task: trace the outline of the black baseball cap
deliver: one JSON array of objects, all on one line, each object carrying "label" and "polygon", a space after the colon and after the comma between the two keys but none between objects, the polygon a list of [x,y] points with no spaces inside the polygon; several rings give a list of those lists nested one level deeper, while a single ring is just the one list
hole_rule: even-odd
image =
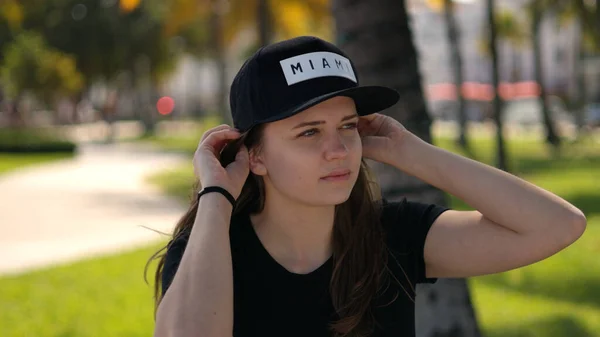
[{"label": "black baseball cap", "polygon": [[344,96],[353,98],[359,115],[366,115],[386,109],[397,103],[399,99],[399,93],[391,88],[380,86],[359,86],[358,76],[353,63],[344,52],[334,45],[317,37],[303,36],[265,46],[260,49],[244,63],[232,82],[230,93],[230,105],[234,127],[243,133],[258,124],[280,120],[291,116],[333,97]]}]

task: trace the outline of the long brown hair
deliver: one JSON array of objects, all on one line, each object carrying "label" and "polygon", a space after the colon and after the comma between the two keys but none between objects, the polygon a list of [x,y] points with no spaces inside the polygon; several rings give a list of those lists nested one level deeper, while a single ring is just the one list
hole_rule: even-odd
[{"label": "long brown hair", "polygon": [[[334,264],[331,281],[329,286],[333,304],[340,320],[330,323],[330,328],[335,337],[350,336],[365,336],[371,333],[375,323],[372,309],[374,300],[382,289],[388,286],[391,275],[405,291],[407,295],[411,297],[404,287],[393,275],[388,267],[388,251],[382,224],[372,219],[380,219],[381,211],[380,204],[375,201],[381,197],[377,194],[378,186],[365,161],[363,159],[358,177],[348,200],[335,207],[333,238],[333,258]],[[159,255],[163,250],[168,250],[170,244],[181,235],[191,232],[198,206],[195,196],[200,187],[200,182],[195,182],[193,190],[190,208],[178,222],[172,235],[172,241],[153,255],[149,260],[146,266],[154,259],[159,259],[155,276],[154,297],[155,301],[154,318],[162,298],[161,289],[161,279],[166,253]],[[243,213],[252,214],[259,213],[263,210],[265,201],[264,184],[262,177],[250,173],[234,206],[233,214]],[[243,144],[251,151],[260,151],[265,124],[260,124],[244,134],[239,139],[227,145],[221,153],[221,164],[225,166],[233,161],[239,148]]]}]

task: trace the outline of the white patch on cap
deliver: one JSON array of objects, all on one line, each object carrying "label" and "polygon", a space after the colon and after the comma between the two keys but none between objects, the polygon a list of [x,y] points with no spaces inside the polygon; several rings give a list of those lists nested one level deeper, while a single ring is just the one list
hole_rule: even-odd
[{"label": "white patch on cap", "polygon": [[349,60],[341,55],[329,52],[314,52],[296,56],[286,59],[280,61],[281,66],[287,82],[290,85],[307,80],[321,77],[336,76],[347,78],[357,83],[356,77]]}]

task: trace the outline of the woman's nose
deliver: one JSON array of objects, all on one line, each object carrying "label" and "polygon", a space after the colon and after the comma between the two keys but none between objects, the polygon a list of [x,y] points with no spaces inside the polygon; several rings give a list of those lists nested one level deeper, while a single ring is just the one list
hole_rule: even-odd
[{"label": "woman's nose", "polygon": [[345,139],[341,135],[337,134],[332,136],[326,141],[325,148],[325,156],[327,160],[333,160],[337,159],[344,158],[348,155],[348,148],[345,143]]}]

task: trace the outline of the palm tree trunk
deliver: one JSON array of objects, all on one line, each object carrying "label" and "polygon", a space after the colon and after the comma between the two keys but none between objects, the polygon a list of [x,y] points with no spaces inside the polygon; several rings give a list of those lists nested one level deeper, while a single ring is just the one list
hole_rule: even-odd
[{"label": "palm tree trunk", "polygon": [[587,5],[585,0],[573,0],[576,8],[578,12],[579,19],[583,26],[586,31],[591,33],[596,42],[596,45],[600,45],[600,0],[595,0],[595,9],[592,11],[590,11]]},{"label": "palm tree trunk", "polygon": [[495,7],[494,0],[487,0],[487,13],[490,36],[489,39],[490,46],[489,47],[492,63],[492,84],[494,95],[493,94],[492,112],[493,118],[496,125],[496,167],[504,171],[508,171],[507,156],[505,147],[505,143],[503,135],[503,122],[501,114],[502,110],[502,101],[499,95],[498,88],[499,80],[497,42],[497,28],[495,24]]},{"label": "palm tree trunk", "polygon": [[575,72],[577,87],[576,91],[577,93],[577,102],[575,110],[575,119],[577,131],[577,136],[578,138],[585,124],[585,106],[587,102],[587,84],[583,65],[584,65],[585,50],[583,40],[584,29],[582,23],[579,24],[580,30],[580,36],[575,59]]},{"label": "palm tree trunk", "polygon": [[597,45],[600,45],[600,0],[596,0],[595,5],[595,14],[596,30],[596,35]]},{"label": "palm tree trunk", "polygon": [[521,81],[521,77],[520,64],[521,64],[519,51],[515,48],[513,47],[511,51],[512,60],[511,71],[510,82],[514,83],[519,82]]},{"label": "palm tree trunk", "polygon": [[[367,85],[377,84],[392,87],[401,94],[400,103],[382,113],[398,120],[412,132],[426,141],[431,142],[430,126],[431,122],[423,95],[416,51],[413,41],[404,1],[394,0],[333,0],[332,6],[337,28],[337,43],[354,61],[362,84]],[[465,279],[440,279],[435,285],[427,287],[421,286],[417,288],[418,297],[416,312],[417,336],[423,337],[436,336],[461,336],[468,337],[480,335],[470,297],[468,286]],[[389,200],[398,200],[403,197],[418,201],[442,204],[446,204],[446,198],[443,192],[394,168],[370,160],[369,164],[377,175],[382,188],[382,196]]]},{"label": "palm tree trunk", "polygon": [[269,44],[271,39],[271,16],[269,4],[269,0],[258,0],[258,6],[257,10],[258,18],[258,28],[259,42],[260,46],[264,46]]},{"label": "palm tree trunk", "polygon": [[452,0],[444,0],[444,12],[448,41],[450,50],[451,60],[450,66],[453,71],[455,85],[457,92],[457,98],[458,108],[457,106],[459,129],[459,135],[458,144],[465,150],[469,151],[467,135],[467,121],[465,100],[462,93],[463,75],[463,70],[462,59],[460,49],[460,36],[457,28],[457,24],[454,15],[453,4]]},{"label": "palm tree trunk", "polygon": [[135,94],[137,115],[144,127],[143,136],[146,137],[154,135],[156,131],[156,124],[157,120],[155,116],[155,111],[152,102],[155,102],[155,95],[157,84],[153,82],[151,71],[151,64],[145,59],[140,59],[133,67],[135,72],[132,78],[132,84]]},{"label": "palm tree trunk", "polygon": [[534,61],[535,78],[540,88],[539,97],[539,101],[542,109],[544,127],[545,125],[546,139],[547,143],[552,146],[556,150],[560,145],[560,139],[557,134],[547,103],[545,85],[545,75],[543,71],[543,66],[541,57],[540,34],[541,9],[539,7],[538,0],[534,0],[531,20],[532,28],[532,41]]},{"label": "palm tree trunk", "polygon": [[218,75],[217,106],[218,112],[223,122],[231,125],[232,121],[229,113],[226,95],[227,91],[227,68],[226,57],[224,47],[221,13],[221,9],[223,5],[222,0],[212,0],[212,9],[209,21],[211,36],[210,41],[212,54],[214,59],[217,64]]}]

